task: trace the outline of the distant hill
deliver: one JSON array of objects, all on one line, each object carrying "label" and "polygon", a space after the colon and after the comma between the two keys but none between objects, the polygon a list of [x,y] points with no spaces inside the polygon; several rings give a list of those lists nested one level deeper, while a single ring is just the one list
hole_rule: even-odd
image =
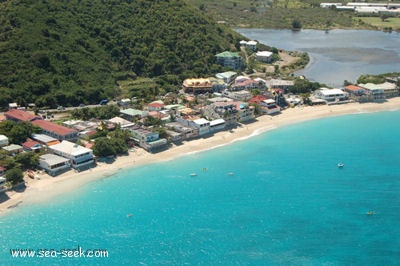
[{"label": "distant hill", "polygon": [[147,95],[147,91],[121,91],[117,82],[127,80],[134,81],[143,78],[152,82],[152,91],[171,90],[185,78],[210,74],[221,69],[215,62],[215,54],[224,50],[236,50],[240,36],[230,29],[213,21],[197,8],[189,5],[183,0],[25,0],[0,0],[0,108],[4,108],[10,102],[15,101],[22,105],[33,102],[38,106],[54,107],[58,105],[73,106],[83,103],[95,103],[104,98],[112,98],[122,93],[127,96]]}]

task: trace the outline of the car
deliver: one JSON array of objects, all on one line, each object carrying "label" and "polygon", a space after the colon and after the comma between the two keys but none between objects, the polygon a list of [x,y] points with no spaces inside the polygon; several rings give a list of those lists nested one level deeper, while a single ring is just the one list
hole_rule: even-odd
[{"label": "car", "polygon": [[82,108],[85,107],[85,104],[82,103],[78,106]]},{"label": "car", "polygon": [[108,100],[106,99],[104,99],[100,101],[99,104],[102,105],[106,105],[108,102]]},{"label": "car", "polygon": [[65,107],[63,106],[59,106],[58,105],[57,110],[65,110]]}]

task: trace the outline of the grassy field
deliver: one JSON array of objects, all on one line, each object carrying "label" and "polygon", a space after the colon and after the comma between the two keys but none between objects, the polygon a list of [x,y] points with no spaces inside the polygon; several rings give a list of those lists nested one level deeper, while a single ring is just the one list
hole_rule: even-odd
[{"label": "grassy field", "polygon": [[[267,1],[263,0],[222,0],[218,1],[206,0],[187,0],[191,5],[195,6],[212,17],[216,20],[225,23],[231,27],[264,28],[291,28],[292,20],[297,20],[301,22],[302,28],[309,28],[326,30],[336,28],[373,29],[381,28],[380,26],[370,23],[367,17],[363,18],[356,17],[355,13],[346,11],[338,11],[330,9],[320,8],[320,3],[327,1],[319,0],[271,0]],[[382,27],[390,27],[394,30],[399,28],[395,21],[394,25],[382,25]],[[333,2],[339,2],[346,3],[347,1],[338,0]],[[391,17],[388,21],[394,20]],[[379,18],[375,21],[379,23]]]},{"label": "grassy field", "polygon": [[361,17],[363,18],[358,18],[356,19],[360,19],[365,23],[369,24],[380,29],[386,29],[390,28],[393,30],[400,30],[400,19],[399,17],[395,18],[388,18],[384,21],[380,20],[382,19],[378,17]]}]

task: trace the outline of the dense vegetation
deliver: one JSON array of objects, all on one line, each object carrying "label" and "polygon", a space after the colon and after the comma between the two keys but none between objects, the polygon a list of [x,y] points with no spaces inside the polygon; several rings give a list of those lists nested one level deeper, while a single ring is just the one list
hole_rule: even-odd
[{"label": "dense vegetation", "polygon": [[158,90],[172,91],[184,78],[205,75],[222,70],[215,62],[215,54],[225,50],[237,50],[240,36],[223,25],[218,24],[204,14],[197,8],[191,6],[182,0],[115,0],[111,1],[75,0],[13,0],[0,2],[0,94],[0,107],[4,108],[10,102],[16,102],[24,107],[31,102],[40,107],[75,106],[80,104],[97,103],[104,98],[113,98],[119,95],[140,97],[150,89],[144,86],[118,86],[119,82],[131,83],[144,78],[151,81],[151,95]]}]

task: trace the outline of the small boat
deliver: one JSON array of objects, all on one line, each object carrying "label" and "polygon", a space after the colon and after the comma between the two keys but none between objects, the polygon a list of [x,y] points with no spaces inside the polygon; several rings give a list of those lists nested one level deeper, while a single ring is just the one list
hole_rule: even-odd
[{"label": "small boat", "polygon": [[374,215],[376,213],[373,211],[369,211],[365,213],[368,215]]},{"label": "small boat", "polygon": [[343,168],[344,166],[344,164],[342,163],[338,163],[338,165],[336,165],[340,168]]},{"label": "small boat", "polygon": [[197,176],[197,174],[195,173],[191,173],[190,176],[193,177]]},{"label": "small boat", "polygon": [[235,174],[233,172],[229,172],[228,175],[231,176]]}]

